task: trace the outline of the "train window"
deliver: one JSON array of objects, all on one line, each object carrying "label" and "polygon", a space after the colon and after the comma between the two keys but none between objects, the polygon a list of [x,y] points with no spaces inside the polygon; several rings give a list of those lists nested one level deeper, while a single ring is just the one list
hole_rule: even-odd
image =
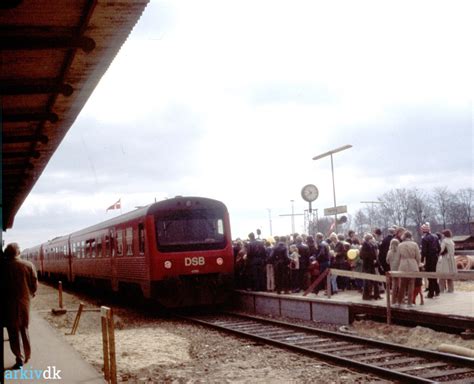
[{"label": "train window", "polygon": [[94,258],[96,257],[96,241],[95,239],[91,239],[90,241],[91,257]]},{"label": "train window", "polygon": [[145,234],[143,222],[138,225],[139,243],[139,252],[140,254],[144,254],[145,250]]},{"label": "train window", "polygon": [[86,244],[84,240],[82,241],[81,242],[81,257],[84,258],[85,258],[86,254],[85,255],[86,250],[86,246],[85,248]]},{"label": "train window", "polygon": [[111,244],[110,239],[108,235],[105,235],[105,257],[110,257],[110,248]]},{"label": "train window", "polygon": [[100,236],[97,240],[97,257],[102,257],[103,248],[102,247],[102,239]]},{"label": "train window", "polygon": [[132,227],[128,227],[130,228],[126,228],[126,252],[127,256],[133,256],[133,231]]},{"label": "train window", "polygon": [[163,252],[168,252],[194,250],[202,250],[221,249],[225,247],[226,241],[224,234],[224,211],[221,209],[196,209],[192,210],[181,210],[157,213],[155,222],[158,246],[158,249]]},{"label": "train window", "polygon": [[123,239],[122,230],[117,230],[117,256],[123,256]]},{"label": "train window", "polygon": [[217,221],[217,233],[221,235],[225,234],[224,233],[224,228],[223,221],[224,220],[220,219],[218,220]]}]

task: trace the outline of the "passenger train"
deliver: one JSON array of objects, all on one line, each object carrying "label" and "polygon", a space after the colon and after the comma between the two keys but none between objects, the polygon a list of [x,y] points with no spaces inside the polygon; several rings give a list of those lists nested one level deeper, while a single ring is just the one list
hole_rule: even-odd
[{"label": "passenger train", "polygon": [[40,277],[60,279],[71,282],[82,282],[97,287],[119,292],[140,294],[145,298],[154,299],[166,307],[177,307],[216,304],[225,303],[233,287],[233,257],[229,215],[226,206],[221,202],[206,197],[178,197],[157,202],[65,236],[61,236],[40,245],[22,251],[22,257],[31,261],[36,267]]}]

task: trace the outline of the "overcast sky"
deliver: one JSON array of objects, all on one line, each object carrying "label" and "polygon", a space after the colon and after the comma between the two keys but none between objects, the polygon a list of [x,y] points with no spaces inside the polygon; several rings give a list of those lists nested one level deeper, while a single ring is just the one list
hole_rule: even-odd
[{"label": "overcast sky", "polygon": [[[140,205],[176,195],[199,195],[223,200],[230,210],[234,239],[258,228],[267,236],[271,214],[274,235],[291,233],[291,218],[278,215],[291,213],[293,199],[296,214],[308,207],[299,194],[303,186],[312,183],[319,188],[319,199],[312,205],[320,211],[333,205],[330,158],[313,161],[314,156],[349,143],[354,147],[334,155],[337,205],[348,205],[349,214],[364,206],[359,201],[372,200],[391,189],[416,187],[427,191],[442,185],[453,191],[473,186],[473,84],[473,1],[254,1],[152,1],[16,216],[14,228],[4,234],[5,242],[16,241],[24,248],[116,216],[119,211],[104,211],[121,197],[123,214]],[[303,218],[296,218],[296,231],[303,232]]]}]

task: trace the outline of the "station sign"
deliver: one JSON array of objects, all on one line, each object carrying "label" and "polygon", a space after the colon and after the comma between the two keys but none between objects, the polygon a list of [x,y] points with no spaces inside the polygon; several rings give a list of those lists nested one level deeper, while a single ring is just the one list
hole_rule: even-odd
[{"label": "station sign", "polygon": [[347,213],[347,206],[345,205],[343,206],[339,206],[335,207],[327,208],[324,209],[324,215],[327,216],[333,216],[337,214]]}]

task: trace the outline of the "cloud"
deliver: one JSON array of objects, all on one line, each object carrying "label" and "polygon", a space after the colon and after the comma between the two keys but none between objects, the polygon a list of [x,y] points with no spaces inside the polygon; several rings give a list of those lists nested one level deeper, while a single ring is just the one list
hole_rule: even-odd
[{"label": "cloud", "polygon": [[[392,188],[415,187],[427,189],[447,185],[453,190],[472,185],[473,159],[473,53],[470,39],[474,32],[470,17],[474,6],[470,1],[438,2],[387,2],[240,1],[234,3],[206,0],[199,2],[175,1],[152,1],[127,41],[106,73],[20,211],[8,237],[20,236],[30,243],[37,232],[65,233],[104,220],[104,209],[121,197],[125,210],[173,195],[200,195],[220,199],[229,206],[235,236],[243,236],[260,226],[269,233],[269,208],[273,216],[274,233],[289,233],[290,220],[278,215],[290,212],[292,199],[297,213],[308,208],[299,195],[302,187],[310,183],[317,185],[321,194],[313,206],[320,211],[334,204],[330,158],[313,161],[311,157],[348,143],[354,148],[334,155],[334,165],[337,205],[348,205],[350,211],[360,207],[360,201],[375,199]],[[303,226],[303,219],[299,216],[297,226]]]}]

